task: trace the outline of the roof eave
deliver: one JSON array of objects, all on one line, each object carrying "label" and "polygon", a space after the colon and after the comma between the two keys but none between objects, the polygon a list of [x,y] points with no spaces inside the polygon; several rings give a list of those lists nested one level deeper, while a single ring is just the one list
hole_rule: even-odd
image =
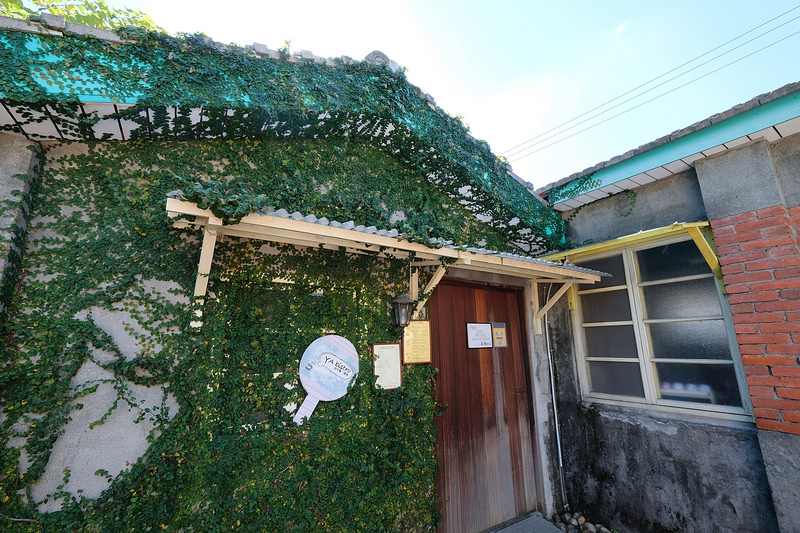
[{"label": "roof eave", "polygon": [[568,211],[610,195],[624,191],[686,171],[698,160],[754,140],[764,138],[771,141],[800,132],[800,81],[751,100],[633,150],[541,188],[537,192],[547,196],[551,206],[560,211]]}]

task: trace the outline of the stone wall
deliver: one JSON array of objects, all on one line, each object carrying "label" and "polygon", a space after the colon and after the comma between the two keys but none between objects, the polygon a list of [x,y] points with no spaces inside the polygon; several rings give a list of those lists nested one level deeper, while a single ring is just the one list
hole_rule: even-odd
[{"label": "stone wall", "polygon": [[37,163],[36,145],[23,137],[0,134],[0,152],[3,156],[0,160],[0,201],[11,209],[4,207],[5,216],[0,217],[0,317],[5,312],[11,295],[16,288],[19,271],[20,248],[23,242],[28,221],[29,208],[28,201],[31,185],[35,176],[35,167]]}]

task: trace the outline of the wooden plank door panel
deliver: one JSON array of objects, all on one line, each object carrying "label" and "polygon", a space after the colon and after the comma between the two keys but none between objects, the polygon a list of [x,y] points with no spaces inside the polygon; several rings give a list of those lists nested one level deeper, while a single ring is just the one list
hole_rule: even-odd
[{"label": "wooden plank door panel", "polygon": [[[532,438],[524,330],[520,291],[476,286],[446,281],[439,284],[429,303],[432,337],[433,364],[439,370],[436,389],[437,401],[446,407],[441,417],[437,417],[437,442],[440,465],[437,490],[443,502],[441,531],[462,533],[485,530],[536,508],[535,458]],[[466,326],[468,322],[501,322],[506,324],[508,346],[500,348],[467,349]]]}]

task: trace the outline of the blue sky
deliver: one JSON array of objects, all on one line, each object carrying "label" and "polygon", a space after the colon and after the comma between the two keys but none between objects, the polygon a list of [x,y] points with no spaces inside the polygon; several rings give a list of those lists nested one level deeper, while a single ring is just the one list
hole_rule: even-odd
[{"label": "blue sky", "polygon": [[[349,1],[195,0],[108,0],[109,5],[142,10],[170,32],[202,32],[217,41],[245,45],[258,42],[276,50],[289,40],[291,51],[307,50],[324,57],[350,56],[358,60],[378,49],[405,68],[409,81],[432,95],[448,114],[461,115],[475,137],[486,140],[497,155],[508,154],[511,148],[609,101],[798,6],[797,0],[756,3],[741,0],[603,1],[488,1],[466,0]],[[510,157],[515,172],[538,188],[793,81],[800,81],[800,33],[800,7],[737,40],[656,81],[662,83],[693,67],[698,68],[562,135],[544,140],[527,151]],[[560,139],[619,113],[616,118],[548,147]],[[669,91],[673,92],[635,109],[630,108]],[[636,93],[612,102],[618,104]]]}]

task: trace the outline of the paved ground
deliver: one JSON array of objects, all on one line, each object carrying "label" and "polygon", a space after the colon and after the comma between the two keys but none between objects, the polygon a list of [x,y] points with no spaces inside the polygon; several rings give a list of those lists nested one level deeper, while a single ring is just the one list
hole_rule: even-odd
[{"label": "paved ground", "polygon": [[561,531],[550,522],[544,518],[542,514],[538,512],[534,512],[520,520],[511,524],[506,525],[493,531],[492,533],[561,533]]}]

